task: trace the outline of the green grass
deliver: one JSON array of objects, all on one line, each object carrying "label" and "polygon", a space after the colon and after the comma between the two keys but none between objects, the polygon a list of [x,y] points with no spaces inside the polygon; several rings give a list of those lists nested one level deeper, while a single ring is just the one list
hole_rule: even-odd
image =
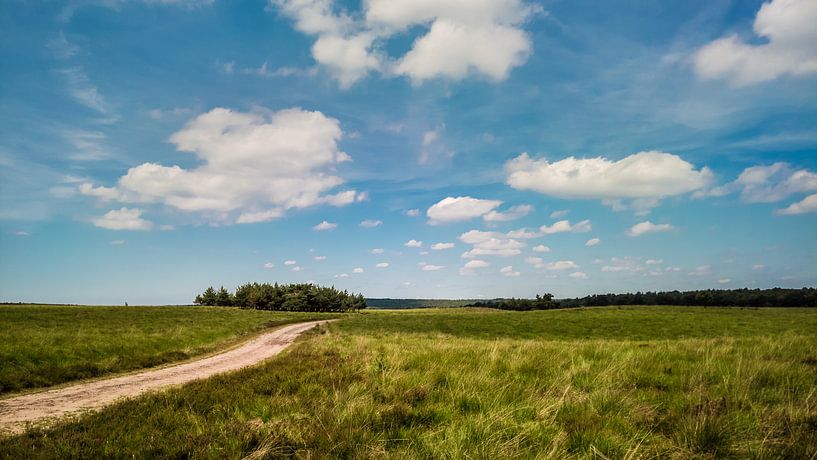
[{"label": "green grass", "polygon": [[301,458],[814,458],[817,444],[817,309],[739,309],[639,307],[536,312],[499,312],[487,310],[446,310],[361,313],[324,327],[303,338],[298,345],[264,365],[118,404],[82,419],[0,441],[0,458],[100,457]]},{"label": "green grass", "polygon": [[213,307],[93,307],[24,305],[20,306],[0,306],[0,394],[47,386],[124,371],[143,368],[181,360],[226,346],[237,338],[265,328],[326,315],[266,312]]}]

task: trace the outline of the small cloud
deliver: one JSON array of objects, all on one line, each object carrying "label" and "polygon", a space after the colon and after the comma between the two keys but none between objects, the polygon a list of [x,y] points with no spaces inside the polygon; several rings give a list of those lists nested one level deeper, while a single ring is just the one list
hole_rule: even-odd
[{"label": "small cloud", "polygon": [[286,260],[284,263],[284,265],[290,266],[293,265],[297,265],[297,261],[293,260]]},{"label": "small cloud", "polygon": [[504,276],[509,277],[516,277],[521,275],[522,274],[518,271],[514,271],[512,266],[505,266],[500,269],[500,273]]},{"label": "small cloud", "polygon": [[377,255],[383,254],[385,252],[383,248],[375,248],[368,251],[371,253]]},{"label": "small cloud", "polygon": [[408,241],[403,245],[407,247],[418,248],[422,246],[422,241],[412,239]]},{"label": "small cloud", "polygon": [[319,261],[323,261],[327,259],[327,257],[325,256],[316,256],[315,255],[314,260]]},{"label": "small cloud", "polygon": [[31,235],[27,232],[23,231],[18,231],[14,233],[16,234],[14,235],[22,237],[27,237]]},{"label": "small cloud", "polygon": [[421,270],[424,271],[437,271],[442,269],[445,268],[444,266],[428,264],[423,264]]},{"label": "small cloud", "polygon": [[555,219],[557,219],[563,217],[569,213],[569,210],[555,210],[557,211],[553,211],[550,215],[550,218]]},{"label": "small cloud", "polygon": [[415,217],[419,216],[420,212],[420,210],[418,209],[410,209],[406,211],[405,210],[405,215],[411,217]]},{"label": "small cloud", "polygon": [[375,265],[376,268],[385,268],[389,267],[390,264],[387,262],[382,262]]},{"label": "small cloud", "polygon": [[547,253],[551,251],[551,250],[548,246],[544,245],[538,245],[534,247],[533,246],[533,251],[539,253]]},{"label": "small cloud", "polygon": [[697,267],[692,271],[688,273],[688,274],[692,276],[700,276],[709,275],[711,272],[711,265],[702,265]]},{"label": "small cloud", "polygon": [[359,226],[361,227],[368,228],[372,228],[377,227],[383,224],[384,223],[380,220],[372,220],[368,219],[360,222]]},{"label": "small cloud", "polygon": [[333,230],[339,226],[335,223],[331,223],[325,220],[320,223],[312,227],[314,231],[326,231]]},{"label": "small cloud", "polygon": [[275,264],[271,262],[267,262],[263,264],[263,268],[268,269],[274,268]]},{"label": "small cloud", "polygon": [[575,269],[580,267],[574,262],[569,260],[563,260],[559,261],[547,263],[544,266],[545,269],[555,271],[562,270]]},{"label": "small cloud", "polygon": [[299,266],[296,266],[292,268],[291,271],[295,272],[299,272],[303,270],[303,268]]},{"label": "small cloud", "polygon": [[486,268],[490,266],[490,263],[482,260],[475,259],[467,262],[460,268],[459,273],[462,275],[469,275],[474,274],[476,270]]},{"label": "small cloud", "polygon": [[563,220],[555,223],[550,226],[544,225],[540,227],[540,231],[545,234],[554,234],[563,232],[584,233],[591,231],[592,227],[589,220],[584,220],[572,225],[569,220]]},{"label": "small cloud", "polygon": [[113,240],[108,244],[115,245],[123,245],[125,244],[125,240],[120,239],[118,240]]},{"label": "small cloud", "polygon": [[444,243],[440,242],[442,243],[436,243],[431,246],[432,251],[433,250],[444,250],[453,248],[456,244],[448,242]]},{"label": "small cloud", "polygon": [[673,230],[675,228],[669,224],[655,224],[649,221],[645,221],[635,225],[628,230],[627,234],[632,237],[636,237],[645,234],[649,233],[664,232]]},{"label": "small cloud", "polygon": [[718,282],[720,284],[726,284],[731,282],[731,279],[727,278],[723,278],[725,279],[719,279]]},{"label": "small cloud", "polygon": [[493,210],[483,215],[483,219],[487,222],[502,222],[515,220],[525,216],[532,212],[534,208],[530,205],[519,205],[511,207],[508,211],[501,212]]},{"label": "small cloud", "polygon": [[751,267],[753,271],[754,270],[762,270],[766,268],[767,267],[763,264],[756,264]]},{"label": "small cloud", "polygon": [[137,208],[130,209],[123,207],[118,210],[111,210],[102,216],[92,218],[91,221],[95,226],[112,230],[148,230],[153,227],[153,223],[141,218],[142,210]]},{"label": "small cloud", "polygon": [[334,275],[334,278],[347,278],[350,276],[346,273],[340,273],[342,274],[338,274]]},{"label": "small cloud", "polygon": [[794,203],[787,207],[776,211],[776,214],[781,215],[797,215],[817,212],[817,194],[813,194],[808,196],[799,202]]},{"label": "small cloud", "polygon": [[358,267],[353,269],[353,273],[360,274],[360,273],[364,273],[364,269],[360,267]]},{"label": "small cloud", "polygon": [[438,225],[469,220],[489,213],[502,204],[502,201],[496,200],[479,199],[468,196],[461,196],[459,197],[446,197],[428,208],[427,213],[430,225]]},{"label": "small cloud", "polygon": [[648,265],[659,265],[663,263],[663,259],[649,259],[644,262]]},{"label": "small cloud", "polygon": [[597,245],[602,241],[598,238],[593,238],[589,240],[585,243],[586,248],[587,247],[592,247]]},{"label": "small cloud", "polygon": [[584,280],[589,278],[588,277],[585,273],[580,271],[576,271],[568,275],[570,277],[576,279],[580,279]]}]

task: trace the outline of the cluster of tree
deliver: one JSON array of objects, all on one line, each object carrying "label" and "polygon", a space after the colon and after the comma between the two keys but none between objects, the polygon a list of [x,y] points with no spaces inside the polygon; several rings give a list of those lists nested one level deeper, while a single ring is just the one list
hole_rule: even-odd
[{"label": "cluster of tree", "polygon": [[589,306],[618,305],[665,305],[762,307],[817,307],[817,289],[813,288],[791,289],[775,288],[771,289],[745,289],[713,290],[654,292],[642,292],[619,294],[609,294],[593,295],[580,298],[558,300],[561,308]]},{"label": "cluster of tree", "polygon": [[463,307],[471,304],[477,300],[473,299],[410,299],[388,298],[367,298],[366,303],[369,308],[396,309],[427,308],[438,308]]},{"label": "cluster of tree", "polygon": [[492,308],[506,310],[524,311],[533,310],[543,310],[560,308],[560,302],[554,299],[552,294],[546,293],[542,295],[537,294],[535,299],[514,298],[506,299],[493,299],[474,302],[467,306],[476,307]]},{"label": "cluster of tree", "polygon": [[365,298],[360,294],[351,294],[346,291],[340,291],[332,287],[322,287],[310,283],[290,284],[247,283],[236,288],[235,293],[231,293],[223,287],[217,290],[209,287],[201,294],[197,295],[194,301],[198,305],[221,306],[232,306],[248,309],[286,311],[331,312],[342,312],[353,311],[366,308]]}]

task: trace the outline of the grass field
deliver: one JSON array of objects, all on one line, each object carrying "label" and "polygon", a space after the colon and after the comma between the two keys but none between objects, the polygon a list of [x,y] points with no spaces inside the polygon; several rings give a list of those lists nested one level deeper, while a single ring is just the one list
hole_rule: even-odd
[{"label": "grass field", "polygon": [[316,330],[284,354],[259,367],[186,385],[182,388],[118,404],[93,415],[46,430],[36,429],[17,437],[0,440],[0,458],[130,457],[259,458],[570,458],[815,458],[817,441],[817,310],[640,307],[531,312],[506,312],[466,309],[360,313]]},{"label": "grass field", "polygon": [[91,307],[22,305],[18,306],[0,306],[0,394],[32,388],[44,387],[80,379],[143,368],[181,360],[226,346],[237,338],[265,328],[327,315],[269,312],[208,307]]}]

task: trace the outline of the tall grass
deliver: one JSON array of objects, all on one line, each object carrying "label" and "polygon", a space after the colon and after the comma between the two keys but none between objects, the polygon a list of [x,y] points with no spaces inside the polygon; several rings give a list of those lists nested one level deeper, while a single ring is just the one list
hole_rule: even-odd
[{"label": "tall grass", "polygon": [[99,307],[26,305],[22,306],[0,306],[0,394],[32,388],[44,387],[90,377],[154,366],[184,359],[222,347],[242,336],[265,328],[326,315],[251,311],[225,308],[201,307]]},{"label": "tall grass", "polygon": [[[0,441],[0,457],[109,457],[280,458],[813,458],[817,449],[817,335],[813,326],[817,310],[752,310],[627,308],[553,312],[507,313],[465,310],[359,314],[315,331],[282,356],[264,365],[120,404],[80,420]],[[617,321],[611,317],[628,320],[617,323],[618,336],[599,320]]]}]

